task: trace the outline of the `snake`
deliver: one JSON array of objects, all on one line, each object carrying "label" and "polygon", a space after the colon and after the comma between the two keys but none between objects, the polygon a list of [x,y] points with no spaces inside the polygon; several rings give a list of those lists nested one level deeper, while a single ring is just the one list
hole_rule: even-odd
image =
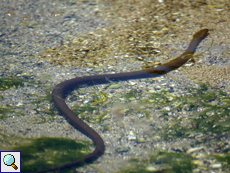
[{"label": "snake", "polygon": [[200,30],[194,34],[192,39],[189,44],[188,48],[178,57],[156,67],[148,68],[142,70],[136,71],[118,73],[108,74],[103,74],[87,76],[78,77],[63,81],[55,86],[52,92],[52,99],[56,107],[59,111],[68,121],[73,127],[88,137],[92,140],[95,146],[94,151],[87,155],[83,158],[69,163],[54,167],[49,169],[35,172],[38,173],[49,172],[71,167],[76,166],[80,166],[87,163],[91,163],[97,159],[102,156],[105,150],[105,145],[103,140],[101,136],[92,128],[85,122],[80,118],[69,108],[65,102],[65,99],[68,93],[69,93],[75,89],[80,87],[82,85],[92,86],[93,85],[104,84],[112,82],[126,81],[129,80],[147,78],[153,78],[158,77],[178,68],[185,64],[189,60],[192,58],[200,42],[208,36],[210,30],[205,28]]}]

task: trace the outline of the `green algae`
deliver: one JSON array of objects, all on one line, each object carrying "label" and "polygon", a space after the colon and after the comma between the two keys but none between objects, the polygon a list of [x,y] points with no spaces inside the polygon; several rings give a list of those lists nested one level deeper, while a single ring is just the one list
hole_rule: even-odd
[{"label": "green algae", "polygon": [[[179,99],[180,103],[176,108],[179,110],[183,109],[185,106],[189,111],[193,111],[193,115],[190,118],[191,124],[190,122],[190,127],[186,126],[181,126],[181,120],[180,118],[173,123],[175,124],[170,127],[166,127],[164,136],[177,137],[187,137],[192,132],[207,134],[219,134],[230,131],[230,117],[229,119],[230,112],[229,105],[230,101],[230,97],[228,97],[226,93],[221,90],[217,88],[212,87],[209,85],[204,84],[200,84],[200,89],[194,88],[189,88],[189,96],[185,96],[184,98],[175,98],[175,100]],[[200,111],[197,112],[198,107]]]},{"label": "green algae", "polygon": [[[39,83],[28,79],[26,79],[15,77],[8,78],[4,77],[5,78],[0,78],[0,91],[2,90],[4,91],[11,88],[15,88],[24,87],[25,85],[25,83],[32,85],[36,85]],[[0,106],[0,120],[4,120],[2,119],[13,116],[19,116],[26,115],[22,112],[18,110],[24,110],[25,108],[25,107],[21,105],[17,106],[8,105],[4,106]],[[48,96],[46,96],[45,100],[50,100],[51,103],[51,100]],[[0,100],[4,100],[4,97],[2,96],[0,96]],[[34,100],[34,102],[37,102],[37,100]],[[28,93],[27,95],[29,95]]]},{"label": "green algae", "polygon": [[47,91],[46,95],[43,96],[35,94],[25,94],[31,98],[27,98],[31,100],[31,104],[35,105],[36,106],[35,110],[38,112],[43,112],[51,116],[51,118],[54,118],[55,114],[57,111],[52,105],[52,94],[51,96],[50,91]]},{"label": "green algae", "polygon": [[94,115],[93,111],[98,109],[98,106],[89,106],[91,105],[80,106],[76,105],[75,107],[74,105],[74,109],[73,111],[75,114],[80,116],[80,118],[81,118],[88,122],[98,123],[101,124],[106,117],[107,113],[108,112],[101,113],[103,114],[95,115]]},{"label": "green algae", "polygon": [[0,120],[4,119],[7,115],[9,113],[15,112],[11,110],[11,109],[3,107],[0,106]]},{"label": "green algae", "polygon": [[36,23],[32,24],[30,24],[26,22],[21,22],[20,24],[29,28],[38,28],[42,26],[40,25],[44,25],[42,23],[40,24]]},{"label": "green algae", "polygon": [[[12,137],[2,134],[0,134],[2,138],[1,142],[3,146],[7,145],[7,148],[2,150],[9,151],[21,151],[21,171],[27,173],[25,172],[30,172],[47,169],[63,164],[72,162],[79,159],[83,159],[86,155],[90,153],[90,147],[92,146],[91,142],[83,141],[76,141],[71,139],[63,138],[56,138],[44,137],[32,139],[33,138]],[[61,173],[68,172],[66,173],[74,172],[76,168],[65,169],[60,171],[56,171],[57,173]]]},{"label": "green algae", "polygon": [[25,115],[25,114],[19,111],[16,110],[20,109],[24,109],[24,107],[22,106],[18,107],[20,106],[11,106],[9,105],[5,107],[1,106],[0,107],[0,120],[2,120],[8,117],[17,116],[21,116]]},{"label": "green algae", "polygon": [[4,77],[5,78],[0,78],[0,90],[5,90],[13,87],[17,88],[19,87],[23,87],[24,85],[24,81],[21,80],[21,79],[14,77],[10,78]]},{"label": "green algae", "polygon": [[134,98],[139,98],[141,95],[138,90],[134,89],[132,90],[131,90],[126,94],[121,97],[123,97],[127,100],[130,101]]},{"label": "green algae", "polygon": [[[91,102],[90,105],[92,106],[102,103],[106,102],[107,98],[107,97],[106,93],[105,93],[101,91],[100,90],[100,95],[96,94],[97,93],[94,94],[97,100]],[[101,95],[101,99],[99,98]]]},{"label": "green algae", "polygon": [[[77,143],[76,141],[64,138],[50,138],[44,137],[42,138],[34,139],[32,143],[28,145],[14,148],[15,151],[21,151],[22,172],[30,172],[32,171],[48,169],[53,167],[67,163],[72,162],[79,159],[83,159],[86,154],[89,154],[89,146],[86,142],[82,143]],[[63,172],[68,170],[63,170],[59,172]],[[74,170],[74,167],[73,169],[70,170]]]},{"label": "green algae", "polygon": [[92,113],[94,109],[95,110],[99,108],[95,106],[86,105],[84,106],[79,106],[77,105],[73,107],[76,109],[74,109],[74,113],[77,115],[80,114],[84,114],[82,113],[87,112]]},{"label": "green algae", "polygon": [[179,153],[171,152],[161,151],[156,154],[152,154],[148,159],[132,159],[125,165],[130,165],[127,169],[127,166],[123,167],[121,171],[118,172],[121,173],[150,173],[150,172],[154,173],[158,173],[162,172],[167,173],[188,173],[193,172],[191,171],[197,167],[197,166],[193,164],[192,160],[193,160],[192,156],[189,155],[184,153]]},{"label": "green algae", "polygon": [[229,171],[230,169],[230,153],[224,153],[226,154],[216,155],[212,156],[218,161],[221,163],[223,168]]},{"label": "green algae", "polygon": [[[77,115],[80,115],[81,118],[89,122],[99,123],[99,125],[103,121],[107,114],[107,112],[105,112],[99,115],[94,115],[94,111],[97,110],[98,110],[98,108],[102,103],[106,102],[107,98],[107,94],[99,90],[97,86],[94,86],[97,91],[96,90],[92,96],[92,100],[88,102],[90,103],[82,106],[77,106],[79,105],[74,106],[73,112]],[[97,94],[98,91],[100,93],[98,94]]]}]

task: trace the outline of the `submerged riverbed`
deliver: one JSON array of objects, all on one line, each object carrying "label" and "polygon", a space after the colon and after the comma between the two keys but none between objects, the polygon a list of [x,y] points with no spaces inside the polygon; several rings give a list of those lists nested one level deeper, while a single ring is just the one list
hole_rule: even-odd
[{"label": "submerged riverbed", "polygon": [[[53,166],[72,161],[76,155],[80,157],[90,152],[94,148],[89,139],[73,128],[54,107],[50,94],[54,86],[62,81],[79,76],[121,72],[137,70],[147,66],[153,66],[170,60],[180,55],[186,48],[194,33],[203,28],[211,29],[210,34],[201,44],[197,50],[197,54],[202,53],[199,57],[194,57],[195,63],[191,62],[177,70],[158,78],[138,80],[133,80],[90,87],[82,87],[72,92],[66,99],[68,105],[98,132],[105,141],[106,151],[95,163],[64,171],[74,172],[75,169],[79,172],[157,172],[161,171],[176,172],[208,172],[212,171],[223,172],[229,172],[229,113],[230,95],[229,26],[228,20],[230,8],[229,4],[224,1],[142,1],[127,0],[123,1],[76,1],[72,0],[34,1],[0,1],[1,24],[0,35],[1,74],[0,83],[0,150],[17,150],[24,151],[25,155],[24,159],[33,158],[29,161],[25,159],[22,165],[24,172]],[[60,159],[70,156],[70,161]],[[40,162],[40,158],[46,158],[44,162]],[[92,106],[92,102],[99,103]],[[26,163],[29,170],[25,170]]]}]

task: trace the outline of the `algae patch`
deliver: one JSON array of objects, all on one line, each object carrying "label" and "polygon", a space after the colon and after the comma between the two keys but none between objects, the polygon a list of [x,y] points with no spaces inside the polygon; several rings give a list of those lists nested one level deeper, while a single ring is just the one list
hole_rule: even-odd
[{"label": "algae patch", "polygon": [[187,154],[183,153],[165,152],[161,151],[156,154],[151,155],[149,159],[132,159],[128,162],[130,166],[129,165],[128,169],[126,165],[119,173],[148,173],[153,172],[158,173],[162,172],[169,173],[188,173],[192,172],[192,170],[196,168],[196,165],[192,163],[193,157]]},{"label": "algae patch", "polygon": [[[23,87],[25,82],[26,81],[22,81],[24,80],[19,78],[14,77],[8,78],[10,77],[3,77],[5,78],[0,78],[0,91],[4,91],[3,92],[8,89],[12,88],[16,88]],[[12,111],[20,107],[16,106],[13,106],[7,105],[9,106],[0,106],[0,120],[4,119],[5,117],[9,116],[9,114],[16,112],[17,115],[24,115],[24,114],[17,111]],[[4,98],[4,97],[0,95],[0,100],[3,100]]]},{"label": "algae patch", "polygon": [[[9,77],[11,78],[0,78],[0,91],[2,91],[2,95],[0,95],[0,101],[2,101],[0,107],[0,120],[2,120],[9,117],[25,115],[25,110],[28,105],[31,107],[29,104],[33,104],[37,107],[33,109],[38,112],[44,112],[52,116],[54,115],[54,110],[51,105],[52,99],[51,100],[51,95],[48,90],[46,94],[46,95],[31,94],[27,94],[28,89],[25,92],[25,88],[30,86],[33,88],[43,87],[47,87],[48,86],[44,86],[39,82],[28,79],[13,77]],[[18,96],[17,101],[14,102],[16,103],[9,103],[10,97],[17,97],[15,96],[19,95],[14,93],[18,91],[20,91],[21,96]],[[12,89],[8,92],[9,88],[14,88],[18,89],[19,88],[21,90],[16,90]]]},{"label": "algae patch", "polygon": [[4,119],[7,115],[8,113],[12,113],[13,111],[11,109],[0,106],[0,120]]},{"label": "algae patch", "polygon": [[230,97],[226,93],[221,90],[217,88],[211,87],[210,85],[200,84],[200,88],[189,88],[189,92],[190,94],[183,98],[175,98],[179,103],[175,109],[181,110],[186,109],[193,112],[193,114],[190,118],[190,126],[181,126],[181,117],[173,123],[175,124],[165,128],[165,134],[162,135],[167,138],[178,137],[188,137],[195,133],[200,133],[208,135],[213,134],[222,134],[230,130],[230,117],[229,119],[230,112],[229,105],[230,101]]},{"label": "algae patch", "polygon": [[12,87],[18,88],[19,87],[23,87],[24,85],[24,83],[21,79],[17,78],[11,78],[3,77],[5,78],[0,78],[0,90],[4,90],[8,89]]},{"label": "algae patch", "polygon": [[[31,172],[48,169],[54,167],[58,165],[62,165],[66,163],[69,163],[74,161],[85,157],[90,152],[89,148],[93,145],[89,142],[83,141],[76,141],[71,139],[63,138],[57,138],[43,137],[34,139],[28,138],[14,137],[10,137],[5,135],[1,135],[5,142],[8,141],[14,145],[10,148],[5,149],[11,151],[21,151],[21,171],[26,173],[27,172]],[[75,168],[66,169],[61,171],[56,172],[74,172]]]}]

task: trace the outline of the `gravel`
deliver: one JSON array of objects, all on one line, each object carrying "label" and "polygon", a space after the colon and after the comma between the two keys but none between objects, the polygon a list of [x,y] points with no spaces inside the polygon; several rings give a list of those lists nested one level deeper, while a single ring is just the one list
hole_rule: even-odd
[{"label": "gravel", "polygon": [[[77,140],[90,140],[76,130],[54,109],[54,118],[46,111],[54,106],[46,97],[59,82],[79,76],[137,70],[143,66],[143,62],[138,60],[132,63],[123,56],[120,62],[118,54],[111,57],[111,69],[106,65],[97,64],[93,67],[83,66],[64,66],[51,63],[45,59],[38,58],[45,50],[68,45],[77,35],[82,34],[97,32],[98,28],[107,28],[111,29],[111,25],[122,28],[122,20],[129,23],[148,19],[144,12],[146,9],[149,13],[146,3],[155,4],[159,11],[151,13],[151,17],[158,27],[163,25],[164,36],[160,36],[159,40],[155,40],[155,45],[159,45],[160,54],[155,56],[154,61],[164,62],[182,53],[191,38],[192,34],[202,28],[208,28],[212,29],[210,36],[201,43],[198,52],[204,52],[199,58],[195,57],[196,63],[191,66],[185,66],[164,76],[154,79],[147,79],[126,81],[113,84],[115,86],[101,85],[81,88],[72,92],[66,99],[67,104],[72,108],[76,105],[84,105],[92,100],[92,96],[100,90],[107,94],[107,100],[96,110],[92,114],[97,116],[107,112],[105,119],[101,125],[93,121],[88,123],[104,138],[106,149],[105,154],[101,157],[91,166],[86,166],[78,169],[79,172],[97,172],[93,166],[104,172],[112,172],[119,171],[120,164],[126,164],[128,160],[132,158],[147,157],[151,151],[170,151],[179,149],[192,153],[190,148],[195,148],[194,150],[200,152],[197,148],[203,147],[206,153],[214,153],[215,145],[213,141],[213,149],[201,144],[195,147],[190,147],[196,138],[191,138],[172,140],[163,140],[159,133],[155,133],[154,129],[162,130],[164,125],[171,125],[179,116],[185,120],[191,118],[192,111],[176,111],[170,106],[162,107],[154,105],[144,104],[143,100],[148,99],[151,93],[165,91],[174,96],[183,96],[188,94],[188,87],[199,88],[198,82],[208,83],[230,94],[230,89],[229,30],[229,4],[219,1],[214,4],[210,1],[202,5],[200,1],[179,3],[180,8],[176,8],[177,1],[171,3],[162,1],[156,2],[144,1],[136,2],[127,0],[127,5],[123,2],[86,1],[60,0],[49,1],[41,0],[34,1],[28,0],[15,0],[0,2],[0,67],[0,77],[19,77],[26,81],[24,87],[14,88],[0,91],[0,107],[13,109],[13,112],[7,114],[5,118],[0,121],[0,133],[12,136],[17,136],[33,138],[42,136],[71,138]],[[128,101],[123,97],[132,90],[136,90],[141,97],[136,96]],[[224,172],[219,163],[214,163],[208,168]],[[162,118],[161,108],[168,112],[168,121]],[[150,113],[149,118],[141,111],[144,107]],[[210,46],[213,39],[213,44],[211,50],[205,52]],[[229,134],[223,141],[229,141]],[[99,66],[101,70],[93,70]],[[105,131],[106,125],[110,129]],[[85,111],[86,116],[91,114]],[[165,35],[165,28],[168,28],[167,32]],[[170,6],[173,7],[170,13]],[[131,30],[136,28],[128,28]]]}]

